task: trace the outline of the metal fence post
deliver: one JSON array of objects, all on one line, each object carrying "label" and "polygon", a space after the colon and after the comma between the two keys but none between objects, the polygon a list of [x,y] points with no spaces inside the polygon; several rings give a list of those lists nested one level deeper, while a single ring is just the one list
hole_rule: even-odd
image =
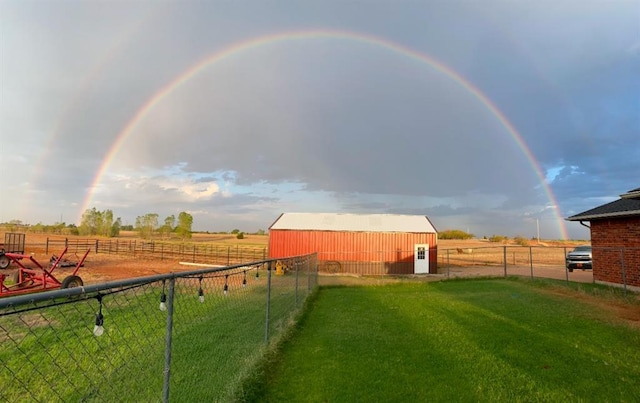
[{"label": "metal fence post", "polygon": [[163,393],[163,402],[168,403],[169,401],[170,371],[172,346],[172,333],[173,311],[174,296],[175,282],[175,278],[170,278],[169,283],[168,304],[167,308],[168,312],[166,322],[165,347],[165,363],[164,370]]},{"label": "metal fence post", "polygon": [[316,260],[315,264],[309,260],[306,260],[305,265],[307,272],[307,294],[311,291],[312,287],[311,282],[311,276],[312,268],[315,267],[317,273],[317,262]]},{"label": "metal fence post", "polygon": [[298,305],[298,277],[299,267],[297,259],[295,262],[294,260],[295,274],[295,306],[297,309]]},{"label": "metal fence post", "polygon": [[271,283],[271,275],[272,261],[267,262],[267,295],[265,319],[265,336],[264,341],[267,345],[269,338],[269,332],[270,310],[270,305]]},{"label": "metal fence post", "polygon": [[533,247],[529,246],[529,259],[530,265],[531,279],[533,279],[534,278],[533,271],[532,252],[532,248]]},{"label": "metal fence post", "polygon": [[626,298],[627,294],[626,273],[625,267],[624,256],[624,249],[622,248],[620,249],[621,269],[622,279],[623,283],[624,295]]},{"label": "metal fence post", "polygon": [[450,251],[451,250],[447,249],[447,278],[450,278]]},{"label": "metal fence post", "polygon": [[504,273],[504,277],[507,277],[507,247],[505,246],[503,246],[503,259]]}]

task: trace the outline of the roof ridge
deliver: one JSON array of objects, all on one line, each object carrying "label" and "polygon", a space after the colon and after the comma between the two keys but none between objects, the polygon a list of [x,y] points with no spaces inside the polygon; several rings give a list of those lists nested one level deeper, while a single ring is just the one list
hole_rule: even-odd
[{"label": "roof ridge", "polygon": [[620,195],[621,198],[626,199],[636,199],[636,198],[640,199],[640,188],[636,188],[631,190],[626,193]]}]

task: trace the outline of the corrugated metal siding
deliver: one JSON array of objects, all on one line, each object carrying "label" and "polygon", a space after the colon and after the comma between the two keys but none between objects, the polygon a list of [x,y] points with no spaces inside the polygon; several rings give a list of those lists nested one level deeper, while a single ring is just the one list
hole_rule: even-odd
[{"label": "corrugated metal siding", "polygon": [[397,233],[363,232],[315,231],[277,230],[272,229],[269,234],[269,257],[274,258],[279,258],[318,252],[318,261],[359,262],[410,263],[414,261],[414,244],[430,244],[429,257],[430,265],[437,265],[437,235],[433,233]]}]

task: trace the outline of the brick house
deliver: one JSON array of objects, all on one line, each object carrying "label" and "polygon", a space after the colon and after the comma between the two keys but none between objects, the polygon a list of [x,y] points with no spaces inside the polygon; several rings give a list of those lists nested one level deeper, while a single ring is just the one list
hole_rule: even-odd
[{"label": "brick house", "polygon": [[[625,284],[640,291],[640,187],[620,195],[620,199],[567,218],[568,221],[576,221],[590,228],[593,253],[593,273],[595,282],[617,285]],[[590,222],[589,226],[583,222]]]}]

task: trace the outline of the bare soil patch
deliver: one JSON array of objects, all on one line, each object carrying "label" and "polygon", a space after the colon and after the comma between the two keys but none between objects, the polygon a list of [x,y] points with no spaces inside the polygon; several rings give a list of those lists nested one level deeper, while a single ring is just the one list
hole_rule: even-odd
[{"label": "bare soil patch", "polygon": [[619,297],[604,295],[593,295],[588,293],[560,287],[553,287],[542,291],[550,294],[560,296],[564,298],[571,298],[592,306],[598,311],[604,311],[605,315],[600,318],[604,320],[624,323],[635,328],[640,328],[640,294],[628,293],[627,296],[628,301],[619,300]]}]

